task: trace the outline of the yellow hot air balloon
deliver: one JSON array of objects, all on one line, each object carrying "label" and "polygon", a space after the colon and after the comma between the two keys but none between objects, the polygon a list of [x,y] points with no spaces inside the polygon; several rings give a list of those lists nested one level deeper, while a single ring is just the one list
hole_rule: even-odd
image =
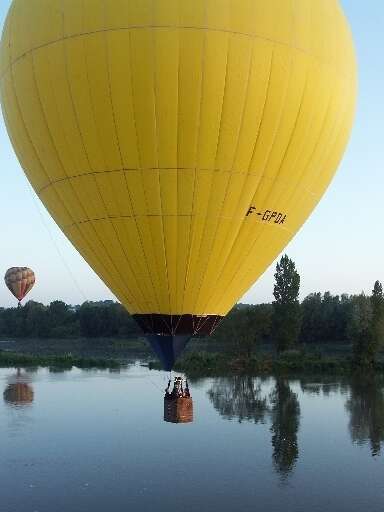
[{"label": "yellow hot air balloon", "polygon": [[1,101],[6,124],[14,147],[30,183],[64,233],[145,330],[168,369],[190,336],[209,334],[225,314],[266,269],[306,220],[329,185],[344,151],[352,125],[356,95],[356,66],[351,33],[337,0],[25,0],[13,0],[4,28],[0,55]]},{"label": "yellow hot air balloon", "polygon": [[35,274],[30,268],[26,267],[10,267],[6,272],[4,278],[6,286],[18,301],[20,307],[20,303],[31,290],[35,283]]}]

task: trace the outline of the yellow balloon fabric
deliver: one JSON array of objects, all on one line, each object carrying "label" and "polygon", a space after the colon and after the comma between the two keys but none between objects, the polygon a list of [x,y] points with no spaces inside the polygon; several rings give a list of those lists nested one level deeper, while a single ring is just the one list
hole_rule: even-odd
[{"label": "yellow balloon fabric", "polygon": [[356,62],[349,28],[338,0],[13,0],[2,36],[0,66],[2,110],[11,140],[25,172],[34,189],[66,236],[132,314],[223,316],[267,268],[302,225],[327,189],[344,151],[352,125],[356,96]]}]

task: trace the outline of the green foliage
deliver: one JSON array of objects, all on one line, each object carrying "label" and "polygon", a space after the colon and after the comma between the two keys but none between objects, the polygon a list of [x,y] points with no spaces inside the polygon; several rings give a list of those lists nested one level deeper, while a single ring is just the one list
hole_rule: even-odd
[{"label": "green foliage", "polygon": [[372,340],[374,347],[375,353],[382,345],[384,334],[384,297],[382,285],[379,281],[376,281],[373,288],[372,293],[371,299],[372,313]]},{"label": "green foliage", "polygon": [[384,329],[384,297],[381,283],[376,280],[371,297],[367,297],[363,293],[353,298],[353,303],[352,316],[350,326],[350,333],[353,344],[354,359],[356,366],[367,368],[373,368],[377,361],[377,354],[383,337]]},{"label": "green foliage", "polygon": [[118,361],[113,359],[97,358],[76,357],[69,354],[50,356],[41,356],[0,351],[0,367],[39,367],[62,368],[66,368],[70,369],[73,365],[79,368],[119,368],[123,365]]},{"label": "green foliage", "polygon": [[240,304],[235,306],[223,321],[212,338],[224,344],[228,352],[233,353],[249,358],[256,346],[267,340],[270,334],[272,311],[271,305],[264,304],[253,306]]},{"label": "green foliage", "polygon": [[352,314],[352,297],[345,294],[333,296],[327,291],[323,295],[319,292],[308,295],[301,304],[302,323],[300,337],[301,342],[306,343],[327,343],[332,340],[334,342],[340,343],[349,341],[350,337],[349,331]]},{"label": "green foliage", "polygon": [[12,338],[45,338],[98,337],[115,337],[119,336],[132,337],[140,336],[141,332],[137,325],[121,304],[112,301],[96,302],[86,302],[81,306],[70,306],[61,301],[53,301],[49,306],[33,301],[28,301],[24,307],[18,308],[0,309],[0,336]]},{"label": "green foliage", "polygon": [[275,300],[273,303],[274,312],[273,317],[273,336],[278,353],[288,349],[297,343],[300,331],[301,321],[301,315],[299,299],[300,277],[296,270],[294,262],[285,254],[276,267],[274,291],[273,293]]}]

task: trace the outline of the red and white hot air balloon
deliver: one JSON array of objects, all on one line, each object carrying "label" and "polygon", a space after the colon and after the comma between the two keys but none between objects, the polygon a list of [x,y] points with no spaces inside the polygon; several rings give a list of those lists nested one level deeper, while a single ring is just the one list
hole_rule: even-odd
[{"label": "red and white hot air balloon", "polygon": [[4,277],[5,283],[9,290],[20,303],[25,297],[33,287],[35,283],[35,274],[30,268],[26,267],[13,267],[8,269]]}]

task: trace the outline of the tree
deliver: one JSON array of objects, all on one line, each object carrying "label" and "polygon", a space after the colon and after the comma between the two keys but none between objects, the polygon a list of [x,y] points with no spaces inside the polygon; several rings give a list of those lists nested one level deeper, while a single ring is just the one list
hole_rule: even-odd
[{"label": "tree", "polygon": [[321,323],[322,299],[322,295],[319,293],[312,293],[304,299],[301,305],[302,324],[301,329],[301,338],[304,343],[316,343],[320,341],[321,337],[322,324]]},{"label": "tree", "polygon": [[271,320],[271,304],[265,304],[253,305],[237,304],[231,311],[214,334],[214,339],[225,345],[228,352],[235,352],[237,355],[249,358],[254,350],[254,347],[261,343],[270,336]]},{"label": "tree", "polygon": [[300,277],[295,267],[295,263],[285,254],[276,267],[274,291],[273,293],[275,300],[273,303],[274,310],[273,321],[273,334],[278,352],[281,352],[290,348],[296,344],[300,330],[301,324],[301,317],[299,299]]},{"label": "tree", "polygon": [[374,361],[374,346],[372,334],[372,304],[368,297],[363,293],[353,298],[353,311],[350,329],[353,346],[354,364],[359,367],[369,367],[373,365]]},{"label": "tree", "polygon": [[375,358],[377,353],[381,345],[384,333],[384,297],[382,285],[379,281],[376,281],[373,289],[371,298],[372,314],[372,353]]}]

